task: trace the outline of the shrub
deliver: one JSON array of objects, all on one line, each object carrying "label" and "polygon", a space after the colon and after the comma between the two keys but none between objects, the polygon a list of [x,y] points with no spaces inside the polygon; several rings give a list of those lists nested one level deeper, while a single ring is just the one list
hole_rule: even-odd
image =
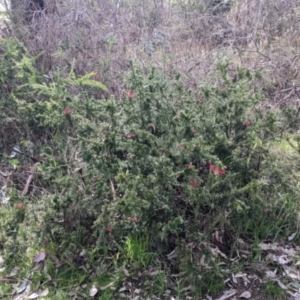
[{"label": "shrub", "polygon": [[82,211],[87,211],[93,206],[91,213],[95,219],[93,229],[99,245],[105,243],[110,239],[121,240],[133,231],[148,235],[155,245],[174,245],[179,237],[184,237],[187,231],[196,225],[200,225],[207,214],[218,216],[221,212],[230,224],[230,218],[245,217],[256,218],[254,212],[261,211],[266,207],[264,196],[275,197],[271,185],[262,181],[262,174],[274,182],[272,172],[266,172],[272,161],[268,149],[270,142],[280,138],[283,129],[289,128],[297,123],[298,112],[290,109],[281,115],[270,112],[261,112],[258,104],[263,100],[259,93],[252,89],[251,83],[260,74],[251,74],[248,70],[236,69],[236,79],[230,78],[227,72],[228,64],[219,64],[220,75],[218,85],[211,87],[202,87],[203,99],[193,99],[192,93],[183,89],[179,75],[173,80],[168,79],[152,67],[145,77],[140,70],[133,67],[126,92],[120,102],[112,98],[106,101],[88,99],[77,107],[83,112],[78,120],[78,138],[81,144],[82,158],[88,167],[85,179],[91,184],[87,189],[89,195],[80,206]]},{"label": "shrub", "polygon": [[[155,253],[166,254],[176,248],[186,258],[177,264],[177,271],[190,269],[197,273],[202,267],[193,263],[198,258],[185,247],[188,242],[211,238],[211,233],[219,229],[227,233],[223,251],[233,251],[236,237],[241,233],[248,238],[271,238],[287,232],[287,225],[293,224],[299,194],[285,165],[280,165],[271,147],[283,139],[286,133],[293,133],[299,125],[299,111],[288,107],[283,110],[267,111],[262,109],[264,100],[255,83],[260,79],[260,74],[252,74],[248,70],[236,68],[234,76],[229,75],[227,62],[218,64],[214,85],[201,87],[201,98],[183,87],[179,73],[171,79],[153,67],[142,71],[132,63],[125,90],[121,99],[95,99],[94,89],[105,89],[104,85],[91,79],[93,73],[77,78],[71,69],[67,78],[63,78],[58,71],[48,78],[39,74],[33,66],[34,58],[27,57],[26,50],[21,48],[5,62],[2,75],[4,83],[12,75],[20,81],[6,97],[1,98],[2,108],[11,105],[15,118],[29,134],[15,137],[19,141],[32,136],[34,142],[40,139],[40,147],[36,149],[41,157],[36,174],[36,190],[30,194],[30,203],[15,192],[16,186],[10,188],[13,204],[24,203],[26,210],[1,207],[1,242],[8,258],[15,245],[22,242],[24,247],[19,247],[19,257],[25,248],[34,247],[28,243],[33,237],[40,243],[42,239],[45,250],[65,257],[68,262],[75,263],[79,248],[97,247],[98,255],[117,252],[128,263],[135,261],[139,266],[147,267],[155,261]],[[217,292],[224,286],[218,268],[206,276],[200,292],[204,291]],[[15,172],[27,169],[31,158],[26,154]],[[40,224],[42,231],[26,230],[36,223]],[[298,158],[295,154],[288,163],[294,167]],[[10,108],[1,113],[9,117]],[[201,251],[210,252],[202,245]],[[293,146],[297,149],[297,140]]]},{"label": "shrub", "polygon": [[[98,245],[105,245],[110,240],[124,240],[128,234],[135,233],[148,236],[154,245],[174,246],[178,239],[198,226],[202,226],[203,221],[208,215],[211,221],[223,214],[228,226],[241,216],[255,220],[257,210],[262,211],[268,206],[264,200],[264,196],[275,197],[274,184],[280,184],[283,188],[284,176],[275,168],[268,170],[274,161],[268,150],[270,143],[281,138],[283,133],[298,126],[298,111],[289,108],[280,112],[262,111],[260,104],[263,100],[261,94],[253,88],[252,83],[260,76],[243,69],[236,69],[234,78],[228,75],[228,63],[218,64],[219,75],[214,86],[202,86],[202,98],[195,99],[192,93],[184,88],[178,75],[172,80],[151,67],[145,74],[132,65],[127,90],[121,99],[98,100],[91,95],[86,87],[105,89],[105,85],[90,79],[93,73],[77,78],[71,70],[68,78],[62,78],[58,71],[47,81],[35,71],[32,61],[24,55],[12,68],[22,83],[11,95],[20,115],[25,116],[26,126],[36,133],[37,126],[52,139],[52,148],[45,148],[42,154],[44,161],[39,168],[42,185],[50,187],[46,196],[48,209],[45,218],[45,231],[51,239],[72,245],[98,242]],[[286,185],[287,193],[290,187]]]}]

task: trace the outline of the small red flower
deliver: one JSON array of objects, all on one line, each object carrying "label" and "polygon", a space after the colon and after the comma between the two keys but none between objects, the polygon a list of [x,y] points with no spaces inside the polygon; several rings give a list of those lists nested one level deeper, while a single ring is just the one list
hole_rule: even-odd
[{"label": "small red flower", "polygon": [[195,188],[199,187],[199,183],[194,179],[190,179],[189,182],[194,188]]},{"label": "small red flower", "polygon": [[226,169],[221,169],[211,164],[210,163],[210,168],[209,166],[210,171],[217,175],[224,175],[226,173]]},{"label": "small red flower", "polygon": [[125,136],[128,138],[133,138],[137,135],[134,133],[129,133]]},{"label": "small red flower", "polygon": [[219,175],[223,175],[227,172],[226,171],[225,169],[220,169],[218,168],[215,172],[215,174]]},{"label": "small red flower", "polygon": [[134,98],[135,97],[135,93],[131,90],[127,92],[128,99],[129,98]]},{"label": "small red flower", "polygon": [[65,116],[66,115],[70,115],[72,112],[70,108],[66,108],[64,111]]},{"label": "small red flower", "polygon": [[111,226],[107,226],[109,227],[106,227],[106,232],[111,232],[112,231],[112,227]]},{"label": "small red flower", "polygon": [[193,131],[192,129],[192,133],[195,134],[198,132],[194,129]]},{"label": "small red flower", "polygon": [[132,222],[137,222],[137,217],[133,216],[128,219]]},{"label": "small red flower", "polygon": [[191,163],[190,163],[186,166],[191,169],[191,168],[195,168],[195,166]]},{"label": "small red flower", "polygon": [[246,128],[247,127],[250,125],[250,122],[246,121],[244,121],[243,124]]},{"label": "small red flower", "polygon": [[179,115],[178,113],[175,117],[178,119],[182,118],[181,117],[180,113]]},{"label": "small red flower", "polygon": [[181,143],[177,146],[182,149],[183,147],[184,149],[184,144],[182,143]]},{"label": "small red flower", "polygon": [[18,203],[17,206],[19,209],[23,209],[24,207],[23,203]]},{"label": "small red flower", "polygon": [[213,172],[215,171],[217,167],[211,164],[209,166],[209,170]]}]

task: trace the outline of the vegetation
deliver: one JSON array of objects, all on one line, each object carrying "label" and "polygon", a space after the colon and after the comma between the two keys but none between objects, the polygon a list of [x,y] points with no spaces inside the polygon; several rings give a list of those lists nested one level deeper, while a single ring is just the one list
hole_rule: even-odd
[{"label": "vegetation", "polygon": [[167,3],[163,1],[87,1],[83,4],[67,1],[61,4],[48,0],[37,6],[12,7],[3,23],[0,55],[0,294],[3,299],[189,299],[227,299],[234,297],[257,299],[285,299],[298,297],[298,236],[300,192],[298,182],[300,155],[297,56],[298,41],[297,0],[284,5],[285,1],[277,0],[268,5],[261,1],[179,1]]}]

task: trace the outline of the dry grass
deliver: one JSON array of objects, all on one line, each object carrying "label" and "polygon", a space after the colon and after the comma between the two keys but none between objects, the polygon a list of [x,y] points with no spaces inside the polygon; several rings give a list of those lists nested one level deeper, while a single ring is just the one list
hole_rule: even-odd
[{"label": "dry grass", "polygon": [[[298,88],[299,49],[299,9],[296,0],[287,1],[277,0],[268,1],[264,0],[230,1],[231,5],[223,6],[210,6],[197,3],[187,4],[183,1],[142,1],[119,1],[117,5],[112,1],[97,0],[99,1],[71,1],[57,2],[57,10],[50,14],[43,10],[34,13],[30,23],[14,18],[10,28],[10,34],[19,37],[25,44],[32,55],[36,55],[43,50],[43,54],[37,61],[38,68],[46,73],[57,68],[68,72],[75,61],[75,74],[80,75],[91,72],[97,73],[93,79],[103,82],[110,88],[109,93],[97,95],[101,97],[112,93],[118,98],[122,95],[124,87],[124,74],[128,69],[129,61],[134,60],[145,66],[151,64],[172,75],[174,71],[180,71],[189,88],[197,89],[200,83],[213,80],[216,60],[229,59],[233,64],[255,70],[262,70],[262,79],[261,84],[265,94],[275,108],[292,102],[298,106],[298,96],[300,88]],[[21,13],[16,9],[13,13]]]}]

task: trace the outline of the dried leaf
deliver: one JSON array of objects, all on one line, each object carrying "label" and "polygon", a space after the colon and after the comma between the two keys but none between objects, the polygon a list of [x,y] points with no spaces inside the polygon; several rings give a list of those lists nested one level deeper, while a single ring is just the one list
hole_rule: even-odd
[{"label": "dried leaf", "polygon": [[33,267],[31,271],[38,271],[42,269],[43,267],[43,263],[39,263],[37,264]]},{"label": "dried leaf", "polygon": [[43,261],[45,259],[46,255],[44,252],[41,252],[33,258],[33,261],[36,263]]},{"label": "dried leaf", "polygon": [[19,268],[18,267],[14,267],[11,271],[9,275],[7,276],[10,277],[14,277],[16,274],[17,276],[17,274],[19,270]]},{"label": "dried leaf", "polygon": [[234,284],[237,284],[238,282],[235,276],[232,274],[232,280]]},{"label": "dried leaf", "polygon": [[37,293],[32,293],[29,297],[28,295],[28,299],[37,299],[40,295]]},{"label": "dried leaf", "polygon": [[230,289],[232,290],[226,291],[225,291],[224,295],[221,297],[215,300],[224,300],[229,299],[236,294],[236,290]]},{"label": "dried leaf", "polygon": [[293,279],[295,279],[299,281],[300,281],[300,274],[297,270],[292,268],[285,265],[283,265],[286,275]]},{"label": "dried leaf", "polygon": [[28,281],[25,279],[19,287],[18,286],[17,293],[19,294],[24,292],[28,284]]},{"label": "dried leaf", "polygon": [[247,277],[247,274],[243,273],[239,273],[241,272],[238,273],[234,275],[233,276],[237,278],[246,277]]},{"label": "dried leaf", "polygon": [[294,239],[298,233],[299,232],[295,232],[288,237],[288,241],[290,241],[294,240]]},{"label": "dried leaf", "polygon": [[292,282],[291,285],[292,286],[298,290],[300,289],[300,283],[298,282]]},{"label": "dried leaf", "polygon": [[170,260],[177,257],[177,249],[175,249],[167,255],[167,259]]},{"label": "dried leaf", "polygon": [[276,271],[273,271],[269,270],[265,272],[267,276],[268,277],[273,278],[277,277],[276,276],[277,269],[274,270]]},{"label": "dried leaf", "polygon": [[0,256],[0,268],[3,266],[5,261],[4,260],[2,256]]},{"label": "dried leaf", "polygon": [[82,167],[77,167],[79,168],[74,168],[76,169],[72,172],[74,173],[78,173],[82,174]]},{"label": "dried leaf", "polygon": [[113,183],[112,179],[110,179],[110,183],[112,192],[113,198],[115,201],[117,199],[116,192],[114,185],[114,181]]},{"label": "dried leaf", "polygon": [[292,292],[288,291],[286,292],[289,293],[294,299],[295,300],[300,300],[300,293],[297,293],[297,292],[293,294]]},{"label": "dried leaf", "polygon": [[29,187],[33,179],[35,173],[39,164],[40,163],[37,163],[32,166],[34,167],[31,167],[30,174],[27,179],[26,184],[22,192],[22,196],[24,196],[28,193]]},{"label": "dried leaf", "polygon": [[92,297],[93,297],[98,293],[98,289],[93,285],[89,292],[89,296]]},{"label": "dried leaf", "polygon": [[246,291],[242,293],[239,297],[239,298],[243,298],[247,299],[251,298],[251,293],[248,291]]},{"label": "dried leaf", "polygon": [[279,256],[275,255],[270,255],[271,260],[280,264],[283,265],[289,264],[291,261],[292,263],[292,259],[289,259],[287,255],[283,255]]},{"label": "dried leaf", "polygon": [[40,294],[41,298],[43,296],[47,296],[49,292],[48,288],[47,288],[42,292]]}]

